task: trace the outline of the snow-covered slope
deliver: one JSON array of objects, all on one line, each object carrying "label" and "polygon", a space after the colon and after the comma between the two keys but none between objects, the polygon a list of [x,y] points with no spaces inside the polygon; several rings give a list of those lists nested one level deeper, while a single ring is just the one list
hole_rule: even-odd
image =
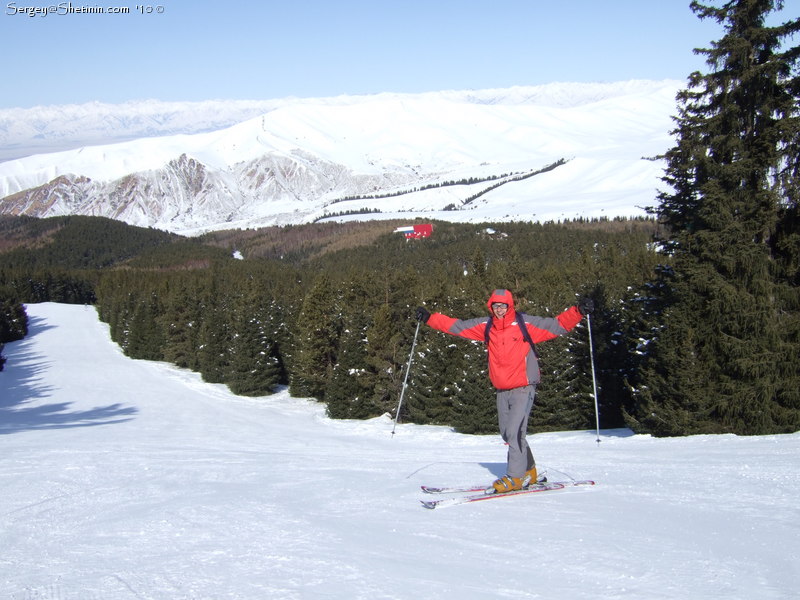
[{"label": "snow-covered slope", "polygon": [[221,129],[267,112],[292,100],[249,101],[166,102],[151,100],[111,104],[97,102],[75,105],[39,106],[31,108],[0,109],[0,161],[10,160],[40,153],[55,152],[95,144],[105,144],[147,137],[197,133]]},{"label": "snow-covered slope", "polygon": [[0,377],[0,530],[4,549],[0,558],[0,588],[8,599],[49,598],[72,600],[96,598],[169,600],[233,598],[237,600],[396,599],[464,600],[557,598],[567,600],[678,598],[784,600],[795,597],[800,576],[800,478],[800,434],[757,437],[707,436],[658,440],[620,430],[604,432],[598,445],[593,432],[566,432],[531,436],[538,462],[551,478],[594,478],[598,485],[430,511],[421,508],[419,485],[488,482],[503,472],[506,451],[499,437],[458,435],[446,428],[400,424],[394,437],[388,417],[364,422],[327,420],[322,405],[281,394],[246,400],[169,365],[125,359],[91,306],[29,305],[30,337],[6,346],[8,362]]},{"label": "snow-covered slope", "polygon": [[[652,158],[669,148],[674,97],[681,84],[674,81],[633,81],[614,84],[553,84],[539,87],[410,95],[388,94],[276,103],[268,112],[229,127],[205,133],[140,138],[132,141],[34,155],[0,163],[0,212],[44,216],[76,213],[108,216],[132,223],[183,232],[226,227],[308,222],[325,215],[380,210],[375,219],[417,215],[458,221],[533,220],[642,214],[642,207],[653,204],[663,166]],[[563,166],[534,175],[546,167],[564,162]]]},{"label": "snow-covered slope", "polygon": [[[200,102],[167,102],[155,100],[134,101],[118,104],[94,102],[76,105],[58,105],[0,109],[0,162],[40,153],[62,151],[94,144],[103,144],[140,138],[215,131],[258,116],[280,107],[304,104],[346,105],[376,96],[339,96],[324,98],[291,98],[243,101],[231,100],[211,100]],[[481,104],[533,104],[566,107],[589,103],[636,91],[641,81],[606,83],[555,83],[531,87],[461,91],[444,91],[416,95],[422,98],[444,98],[454,101]]]}]

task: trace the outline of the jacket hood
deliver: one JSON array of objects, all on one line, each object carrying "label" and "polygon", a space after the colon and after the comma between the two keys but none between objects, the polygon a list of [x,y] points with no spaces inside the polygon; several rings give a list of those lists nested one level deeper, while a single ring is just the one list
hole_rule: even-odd
[{"label": "jacket hood", "polygon": [[487,302],[487,307],[491,315],[492,313],[491,305],[496,302],[508,304],[508,308],[507,315],[515,315],[515,308],[514,301],[511,291],[504,289],[497,289],[492,294]]}]

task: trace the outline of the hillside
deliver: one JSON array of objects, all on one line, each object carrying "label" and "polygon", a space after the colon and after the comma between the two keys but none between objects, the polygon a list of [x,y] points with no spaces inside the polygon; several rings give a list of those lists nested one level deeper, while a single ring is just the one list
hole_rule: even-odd
[{"label": "hillside", "polygon": [[[321,259],[330,254],[345,253],[363,248],[370,253],[388,240],[403,238],[393,230],[420,220],[378,220],[313,223],[293,226],[222,230],[191,238],[155,229],[132,226],[109,218],[76,216],[40,218],[0,215],[0,267],[31,270],[64,269],[89,270],[123,266],[138,268],[164,268],[192,263],[201,264],[211,259],[231,259],[235,253],[243,258],[277,260],[295,265]],[[491,234],[493,224],[476,225],[439,222],[434,225],[436,234],[425,246],[433,251],[460,241],[467,242],[481,232],[487,239],[508,240],[508,234],[502,232]],[[564,229],[587,230],[617,234],[635,231],[652,236],[657,229],[653,221],[645,219],[627,220],[602,220],[582,220],[560,224]],[[519,240],[537,229],[527,224],[516,225],[506,224],[506,229],[520,232],[515,239]]]}]

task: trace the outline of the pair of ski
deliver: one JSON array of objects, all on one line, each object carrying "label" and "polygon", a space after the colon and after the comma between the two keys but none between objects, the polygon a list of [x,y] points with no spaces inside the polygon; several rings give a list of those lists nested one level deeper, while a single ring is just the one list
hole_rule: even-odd
[{"label": "pair of ski", "polygon": [[428,509],[443,508],[468,503],[534,493],[558,490],[573,486],[594,485],[595,481],[589,480],[551,481],[541,480],[522,489],[508,492],[498,493],[491,488],[484,486],[440,487],[422,486],[423,491],[430,494],[466,493],[467,495],[444,498],[439,500],[421,501],[423,506]]}]

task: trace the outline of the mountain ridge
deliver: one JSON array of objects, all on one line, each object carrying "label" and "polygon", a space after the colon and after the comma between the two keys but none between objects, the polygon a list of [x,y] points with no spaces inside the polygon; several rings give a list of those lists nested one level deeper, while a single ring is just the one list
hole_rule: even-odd
[{"label": "mountain ridge", "polygon": [[[133,224],[189,234],[218,229],[306,223],[335,215],[340,219],[368,214],[370,218],[401,218],[415,216],[456,221],[547,220],[585,216],[638,216],[654,198],[663,167],[658,161],[646,160],[667,150],[677,81],[635,81],[619,83],[416,94],[389,94],[280,102],[260,115],[211,132],[138,138],[130,141],[29,156],[0,163],[0,212],[41,216],[72,214],[108,216]],[[474,183],[507,174],[537,172],[554,163],[564,165],[528,179],[510,181],[488,190]],[[441,184],[454,181],[472,182],[457,186]]]}]

